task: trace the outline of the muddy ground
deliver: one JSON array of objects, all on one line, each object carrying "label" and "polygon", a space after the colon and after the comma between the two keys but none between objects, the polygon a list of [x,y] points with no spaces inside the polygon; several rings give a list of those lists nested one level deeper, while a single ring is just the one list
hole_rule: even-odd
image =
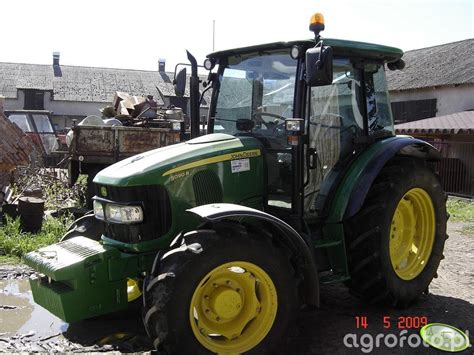
[{"label": "muddy ground", "polygon": [[[439,277],[433,281],[430,287],[430,294],[424,295],[407,310],[389,309],[362,304],[348,293],[343,285],[326,286],[322,288],[321,309],[304,309],[300,312],[295,327],[290,330],[288,339],[280,348],[280,354],[358,354],[369,353],[370,347],[370,334],[374,338],[379,334],[395,334],[399,340],[399,335],[402,330],[398,326],[399,317],[427,317],[429,323],[437,322],[446,323],[471,332],[470,339],[472,344],[474,331],[474,232],[467,230],[463,223],[450,223],[448,229],[450,235],[445,248],[445,258],[442,262],[438,273]],[[139,310],[131,310],[92,320],[83,321],[72,325],[63,322],[32,302],[27,279],[31,271],[25,267],[8,265],[0,265],[0,352],[147,352],[152,349],[141,322]],[[373,348],[370,352],[375,354],[436,354],[441,352],[419,345],[411,348],[405,339],[402,348],[400,339],[394,348],[390,341],[385,344],[382,337],[379,348]],[[357,328],[355,317],[364,317],[368,324],[367,329]],[[357,348],[351,335],[350,342],[352,349],[344,345],[344,339],[348,334],[356,334]],[[418,333],[418,329],[410,329],[404,334],[406,338]],[[384,317],[392,323],[390,329],[384,329],[383,324]],[[463,352],[473,354],[473,347]],[[411,344],[416,344],[416,339],[412,338]]]}]

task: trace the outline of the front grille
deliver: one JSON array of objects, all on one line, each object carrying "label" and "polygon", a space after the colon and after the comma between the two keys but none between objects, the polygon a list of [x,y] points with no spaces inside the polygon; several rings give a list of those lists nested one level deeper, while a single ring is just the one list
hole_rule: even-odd
[{"label": "front grille", "polygon": [[[170,230],[172,221],[171,212],[171,207],[168,192],[163,186],[157,185],[149,185],[133,187],[119,187],[95,184],[96,195],[118,203],[140,203],[143,205],[144,219],[142,223],[133,225],[127,225],[103,222],[105,231],[104,233],[108,238],[127,243],[138,243],[151,240],[159,237],[165,234]],[[106,190],[106,196],[100,193],[98,193],[105,188]]]},{"label": "front grille", "polygon": [[216,173],[212,171],[208,170],[204,170],[196,173],[193,177],[193,187],[197,206],[212,203],[217,203],[222,202],[223,196],[223,192],[221,184],[219,179]]}]

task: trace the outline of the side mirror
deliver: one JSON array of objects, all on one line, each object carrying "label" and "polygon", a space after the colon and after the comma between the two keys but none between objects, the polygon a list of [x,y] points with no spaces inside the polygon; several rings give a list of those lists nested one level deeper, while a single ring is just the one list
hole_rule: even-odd
[{"label": "side mirror", "polygon": [[320,47],[311,48],[306,51],[306,79],[307,85],[311,87],[318,86],[322,86],[332,84],[333,78],[333,57],[332,48],[328,46],[323,47],[319,46]]},{"label": "side mirror", "polygon": [[184,67],[175,75],[175,79],[173,80],[174,90],[177,97],[183,97],[185,93],[186,81],[187,77],[186,74],[186,67]]}]

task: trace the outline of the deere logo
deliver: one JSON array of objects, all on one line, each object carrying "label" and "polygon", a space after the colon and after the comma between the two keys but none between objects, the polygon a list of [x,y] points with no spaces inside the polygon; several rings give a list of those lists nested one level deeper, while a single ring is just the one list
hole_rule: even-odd
[{"label": "deere logo", "polygon": [[100,194],[104,197],[108,196],[107,195],[107,191],[106,187],[102,186],[100,189]]},{"label": "deere logo", "polygon": [[421,328],[420,334],[424,341],[432,347],[447,352],[458,352],[467,349],[470,345],[468,336],[462,331],[452,326],[440,323],[431,323]]}]

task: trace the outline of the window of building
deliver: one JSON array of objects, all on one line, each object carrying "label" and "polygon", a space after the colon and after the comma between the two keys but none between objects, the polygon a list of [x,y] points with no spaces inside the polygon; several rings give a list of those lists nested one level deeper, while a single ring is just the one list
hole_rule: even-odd
[{"label": "window of building", "polygon": [[437,110],[437,99],[427,99],[423,100],[413,100],[407,101],[393,102],[391,105],[395,123],[400,123],[413,121],[428,118],[435,117]]},{"label": "window of building", "polygon": [[27,89],[29,90],[24,90],[24,109],[27,110],[44,110],[44,91],[40,90],[39,90]]}]

